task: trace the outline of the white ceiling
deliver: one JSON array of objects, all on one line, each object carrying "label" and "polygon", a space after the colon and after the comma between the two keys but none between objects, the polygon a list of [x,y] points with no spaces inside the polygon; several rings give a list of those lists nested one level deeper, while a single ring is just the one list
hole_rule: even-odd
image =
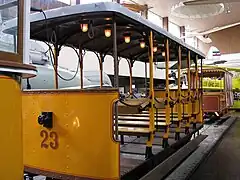
[{"label": "white ceiling", "polygon": [[230,3],[228,5],[230,12],[230,13],[223,12],[222,14],[215,16],[202,19],[196,19],[192,20],[186,19],[182,19],[171,15],[171,10],[172,6],[173,6],[183,1],[184,0],[133,0],[136,2],[140,4],[147,4],[151,7],[154,7],[150,10],[163,17],[164,17],[168,16],[170,21],[171,21],[181,26],[190,27],[191,30],[196,31],[203,31],[214,28],[214,27],[218,27],[229,24],[235,23],[240,21],[240,15],[239,11],[240,7],[240,2]]}]

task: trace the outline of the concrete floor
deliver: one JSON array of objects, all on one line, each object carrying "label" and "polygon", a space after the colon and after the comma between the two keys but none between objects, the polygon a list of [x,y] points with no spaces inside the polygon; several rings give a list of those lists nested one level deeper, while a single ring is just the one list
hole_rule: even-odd
[{"label": "concrete floor", "polygon": [[224,136],[222,140],[216,148],[208,158],[208,159],[204,161],[190,179],[191,180],[240,180],[240,119],[239,117],[229,130]]}]

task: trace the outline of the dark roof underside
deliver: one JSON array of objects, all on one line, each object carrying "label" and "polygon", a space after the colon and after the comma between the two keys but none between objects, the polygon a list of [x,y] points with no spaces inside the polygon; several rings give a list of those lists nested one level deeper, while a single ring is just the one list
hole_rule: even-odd
[{"label": "dark roof underside", "polygon": [[[187,53],[190,48],[191,54],[191,59],[195,60],[197,54],[200,58],[204,58],[203,54],[181,41],[167,32],[163,29],[155,25],[142,17],[137,16],[136,14],[121,6],[115,3],[98,3],[100,4],[80,5],[72,6],[46,11],[47,20],[44,19],[43,13],[36,13],[31,15],[31,39],[42,41],[48,41],[52,42],[57,40],[59,45],[69,45],[78,48],[80,46],[84,49],[104,54],[105,55],[113,55],[113,30],[111,38],[106,38],[104,34],[107,25],[112,27],[113,19],[114,18],[117,25],[117,56],[137,61],[148,62],[148,33],[152,30],[154,34],[154,43],[158,45],[158,51],[154,55],[154,62],[158,62],[165,61],[165,57],[161,55],[165,49],[164,45],[167,39],[169,39],[170,61],[176,61],[178,57],[178,50],[179,44],[182,48],[182,59],[183,61],[187,59]],[[83,23],[90,23],[88,32],[84,33],[79,26]],[[131,42],[127,44],[124,41],[124,33],[128,31],[131,35]],[[139,40],[144,38],[146,43],[146,47],[142,49],[139,45]],[[11,32],[11,29],[7,30]]]}]

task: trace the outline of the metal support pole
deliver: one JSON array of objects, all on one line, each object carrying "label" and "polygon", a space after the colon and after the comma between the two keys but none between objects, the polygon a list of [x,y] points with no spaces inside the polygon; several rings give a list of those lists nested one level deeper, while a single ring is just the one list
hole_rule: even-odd
[{"label": "metal support pole", "polygon": [[104,57],[101,53],[99,56],[99,60],[100,74],[100,88],[102,88],[103,82],[103,67]]},{"label": "metal support pole", "polygon": [[199,118],[200,123],[203,123],[203,61],[201,57],[201,63],[200,67],[201,71],[200,80],[200,99],[199,103],[200,107],[200,120]]},{"label": "metal support pole", "polygon": [[117,88],[119,87],[119,65],[118,61],[117,48],[117,31],[115,17],[113,19],[113,50],[114,66],[114,87]]},{"label": "metal support pole", "polygon": [[166,92],[165,90],[166,94],[165,106],[166,122],[166,126],[163,138],[163,142],[162,144],[163,148],[169,147],[168,146],[168,140],[169,132],[170,116],[170,103],[169,80],[169,60],[170,56],[169,49],[169,39],[167,39],[165,45],[165,63],[166,71],[165,69],[166,74],[165,72],[166,80]]},{"label": "metal support pole", "polygon": [[56,44],[54,47],[54,67],[55,71],[54,71],[55,85],[55,89],[58,89],[58,47]]},{"label": "metal support pole", "polygon": [[147,62],[145,62],[145,93],[148,94],[148,93],[147,90],[148,92],[147,83]]},{"label": "metal support pole", "polygon": [[199,102],[199,95],[198,88],[199,84],[198,79],[199,79],[198,74],[199,73],[198,70],[198,55],[196,55],[195,71],[195,75],[194,84],[196,84],[195,87],[195,96],[198,96],[193,98],[195,98],[194,101],[194,114],[196,114],[194,118],[194,125],[197,121],[198,117],[196,115],[198,114],[199,106],[200,105]]},{"label": "metal support pole", "polygon": [[181,51],[181,46],[179,46],[178,49],[178,128],[177,126],[176,131],[175,140],[179,140],[180,138],[181,121],[182,119],[182,110],[181,95],[181,64],[182,58],[181,60],[182,56]]},{"label": "metal support pole", "polygon": [[146,158],[148,158],[152,156],[152,147],[154,136],[155,125],[154,118],[154,95],[153,78],[153,33],[154,32],[150,31],[149,42],[150,45],[149,50],[149,63],[150,81],[150,93],[149,91],[150,97],[150,101],[151,107],[149,108],[149,112],[150,120],[149,125],[150,133],[151,131],[150,137],[147,142],[146,153]]},{"label": "metal support pole", "polygon": [[132,73],[133,61],[131,60],[127,60],[129,67],[129,72],[130,76],[129,79],[130,77],[129,81],[130,79],[129,84],[129,90],[130,96],[133,94],[132,89]]},{"label": "metal support pole", "polygon": [[80,86],[82,90],[83,88],[83,57],[82,48],[83,47],[79,46],[79,50],[80,64]]},{"label": "metal support pole", "polygon": [[190,125],[191,115],[191,103],[190,105],[191,101],[191,77],[190,79],[191,73],[190,75],[191,71],[190,73],[191,55],[190,49],[188,52],[187,63],[187,78],[188,84],[187,99],[187,120],[185,133],[188,134],[189,132]]},{"label": "metal support pole", "polygon": [[[119,64],[117,52],[117,26],[116,24],[115,17],[113,17],[113,23],[112,27],[113,33],[113,51],[114,67],[114,86],[115,88],[119,88]],[[115,123],[115,136],[116,140],[120,139],[118,137],[118,106],[116,103],[114,107]]]}]

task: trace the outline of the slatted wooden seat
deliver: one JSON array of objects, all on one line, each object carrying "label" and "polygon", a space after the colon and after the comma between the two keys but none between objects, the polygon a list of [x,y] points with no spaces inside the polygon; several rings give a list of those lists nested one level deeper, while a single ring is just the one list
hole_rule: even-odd
[{"label": "slatted wooden seat", "polygon": [[[125,116],[119,116],[118,119],[118,130],[121,140],[121,144],[124,144],[124,135],[135,136],[139,137],[141,136],[145,136],[150,137],[151,131],[150,133],[149,126],[149,117],[143,117]],[[167,124],[168,123],[164,122],[155,121],[155,128],[160,129],[165,129],[167,125]]]},{"label": "slatted wooden seat", "polygon": [[149,128],[147,127],[148,128],[138,127],[128,127],[118,126],[118,132],[120,136],[121,142],[121,144],[124,144],[124,135],[133,136],[141,137],[140,136],[151,138],[150,137],[151,133],[153,133],[155,132],[151,132]]},{"label": "slatted wooden seat", "polygon": [[152,132],[148,129],[150,128],[131,127],[125,127],[119,126],[118,129],[119,134],[122,135],[120,134],[127,135],[132,135],[139,136],[137,135],[142,136],[147,136]]},{"label": "slatted wooden seat", "polygon": [[[154,114],[165,115],[165,111],[157,111],[159,112],[154,112],[156,113]],[[149,111],[142,111],[141,114],[149,114]],[[178,113],[179,112],[173,112],[173,115],[177,117]],[[187,116],[187,113],[184,113],[184,116]],[[171,114],[170,115],[171,117]],[[182,113],[182,115],[183,115],[183,114]]]},{"label": "slatted wooden seat", "polygon": [[[150,119],[149,116],[136,116],[138,117],[134,116],[118,116],[118,120],[127,121],[145,121],[149,122]],[[165,122],[166,120],[164,116],[164,118],[160,117],[156,117],[155,115],[155,122]],[[170,118],[171,121],[178,121],[178,118]]]},{"label": "slatted wooden seat", "polygon": [[[126,126],[130,127],[128,126],[138,127],[142,126],[149,127],[149,122],[145,121],[125,121],[119,120],[118,123],[119,126]],[[158,126],[165,126],[168,124],[165,122],[155,122],[155,125]]]},{"label": "slatted wooden seat", "polygon": [[[149,117],[149,113],[137,113],[135,114],[119,114],[119,116],[128,116],[141,117],[139,116],[144,117]],[[155,113],[154,116],[157,117],[165,117],[166,116],[165,113],[157,113],[159,114]],[[174,117],[177,117],[177,115],[174,115]]]}]

